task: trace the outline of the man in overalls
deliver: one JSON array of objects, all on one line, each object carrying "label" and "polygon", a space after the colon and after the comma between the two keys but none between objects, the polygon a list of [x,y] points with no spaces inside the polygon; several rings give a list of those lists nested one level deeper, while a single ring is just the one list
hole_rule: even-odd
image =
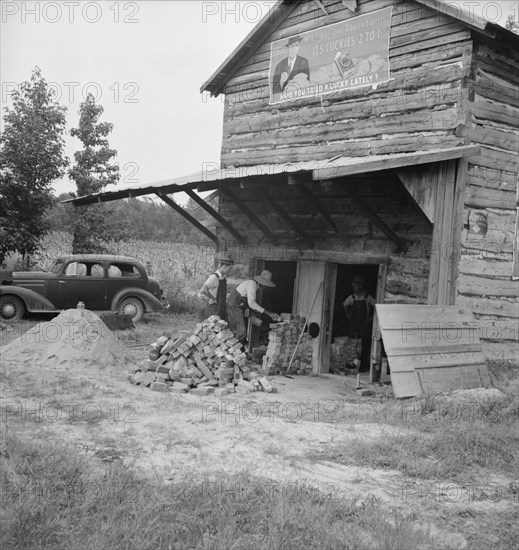
[{"label": "man in overalls", "polygon": [[247,307],[260,315],[265,314],[275,321],[279,320],[279,316],[275,313],[266,310],[257,303],[256,298],[257,292],[260,286],[268,287],[272,288],[276,286],[272,281],[272,273],[265,269],[261,274],[240,283],[230,295],[227,303],[229,328],[234,332],[237,339],[243,342],[246,337],[245,311]]},{"label": "man in overalls", "polygon": [[349,323],[348,336],[358,341],[361,347],[360,356],[360,363],[359,372],[365,372],[369,371],[370,358],[369,357],[371,333],[375,303],[375,299],[364,290],[364,278],[358,274],[352,281],[353,293],[343,303],[345,313]]},{"label": "man in overalls", "polygon": [[227,320],[227,276],[231,269],[234,263],[234,258],[230,255],[221,255],[219,258],[219,265],[217,270],[208,277],[200,291],[201,296],[207,298],[207,304],[200,313],[199,317],[202,321],[213,315],[218,315],[222,320]]}]

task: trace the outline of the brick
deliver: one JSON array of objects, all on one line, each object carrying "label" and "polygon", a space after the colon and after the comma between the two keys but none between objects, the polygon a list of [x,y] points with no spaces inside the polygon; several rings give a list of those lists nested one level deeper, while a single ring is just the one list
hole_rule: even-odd
[{"label": "brick", "polygon": [[155,362],[156,365],[162,365],[167,362],[168,357],[167,355],[161,355]]},{"label": "brick", "polygon": [[170,391],[174,393],[187,393],[190,387],[186,385],[175,381],[173,385],[170,387]]},{"label": "brick", "polygon": [[356,392],[357,395],[362,396],[370,396],[375,395],[375,392],[373,390],[367,389],[357,389]]},{"label": "brick", "polygon": [[191,389],[189,393],[195,395],[201,396],[205,396],[213,394],[215,390],[213,387],[197,387],[192,389]]},{"label": "brick", "polygon": [[172,350],[174,346],[174,342],[173,340],[169,340],[160,350],[161,355],[165,355],[169,353]]},{"label": "brick", "polygon": [[168,339],[168,337],[164,336],[162,336],[158,338],[155,343],[157,347],[161,348],[167,343]]},{"label": "brick", "polygon": [[[229,390],[226,388],[216,388],[214,392],[215,397],[222,397],[229,394]],[[233,391],[234,393],[234,389],[233,387]]]},{"label": "brick", "polygon": [[140,382],[140,386],[148,387],[155,381],[155,377],[153,373],[149,372],[148,372],[141,378]]},{"label": "brick", "polygon": [[231,392],[229,393],[234,393],[235,389],[235,385],[232,383],[227,383],[225,387]]},{"label": "brick", "polygon": [[156,372],[158,373],[165,374],[169,375],[170,369],[170,367],[165,365],[161,365],[157,367]]},{"label": "brick", "polygon": [[169,391],[168,385],[166,383],[162,382],[153,382],[151,385],[150,389],[153,391],[165,392]]},{"label": "brick", "polygon": [[165,381],[169,378],[169,374],[161,373],[156,373],[156,380],[159,381]]},{"label": "brick", "polygon": [[258,381],[262,390],[265,392],[271,393],[273,387],[266,377],[262,377],[258,379]]},{"label": "brick", "polygon": [[180,382],[189,386],[193,384],[193,380],[194,379],[190,378],[181,377],[179,380]]},{"label": "brick", "polygon": [[214,377],[213,373],[212,372],[209,367],[203,364],[204,363],[200,363],[197,365],[201,372],[209,379],[213,379]]}]

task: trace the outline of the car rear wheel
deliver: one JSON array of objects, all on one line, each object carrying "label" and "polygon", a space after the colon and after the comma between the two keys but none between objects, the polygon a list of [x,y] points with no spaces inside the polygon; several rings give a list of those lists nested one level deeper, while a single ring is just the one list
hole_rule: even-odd
[{"label": "car rear wheel", "polygon": [[16,296],[9,295],[5,296],[0,296],[0,319],[7,321],[16,321],[22,319],[25,313],[26,308],[24,302]]},{"label": "car rear wheel", "polygon": [[142,319],[145,310],[144,305],[140,299],[135,297],[127,297],[120,302],[118,310],[119,314],[132,315],[132,322],[136,323]]}]

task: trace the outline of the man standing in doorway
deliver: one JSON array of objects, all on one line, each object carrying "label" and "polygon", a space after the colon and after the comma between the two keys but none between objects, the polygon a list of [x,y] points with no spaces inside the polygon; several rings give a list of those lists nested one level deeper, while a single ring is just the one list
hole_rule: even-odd
[{"label": "man standing in doorway", "polygon": [[360,355],[360,362],[359,372],[365,372],[369,371],[370,362],[369,353],[375,302],[374,298],[365,291],[364,287],[365,283],[364,278],[360,275],[356,275],[352,280],[353,293],[343,303],[345,313],[349,323],[348,337],[358,340],[362,348]]},{"label": "man standing in doorway", "polygon": [[222,320],[227,320],[227,310],[226,306],[227,298],[227,276],[231,269],[234,263],[234,258],[230,255],[221,255],[219,258],[218,269],[208,277],[200,291],[200,295],[208,300],[206,305],[200,315],[202,321],[213,315],[218,315]]},{"label": "man standing in doorway", "polygon": [[276,286],[272,281],[272,273],[267,270],[263,270],[261,274],[240,283],[230,295],[228,301],[229,327],[235,334],[236,338],[243,343],[246,337],[245,310],[248,308],[260,315],[265,314],[275,321],[279,320],[279,316],[275,313],[266,310],[257,303],[257,292],[260,287],[274,288]]}]

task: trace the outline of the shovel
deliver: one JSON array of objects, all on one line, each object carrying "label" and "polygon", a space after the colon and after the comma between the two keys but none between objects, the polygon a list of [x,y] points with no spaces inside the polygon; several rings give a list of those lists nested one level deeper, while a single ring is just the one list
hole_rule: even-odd
[{"label": "shovel", "polygon": [[296,353],[300,343],[303,335],[308,324],[309,317],[310,317],[313,311],[316,300],[324,283],[322,280],[314,298],[312,305],[308,314],[305,319],[305,323],[301,331],[297,342],[288,365],[286,373],[283,374],[285,377],[293,379],[293,377],[289,375],[290,370]]}]

